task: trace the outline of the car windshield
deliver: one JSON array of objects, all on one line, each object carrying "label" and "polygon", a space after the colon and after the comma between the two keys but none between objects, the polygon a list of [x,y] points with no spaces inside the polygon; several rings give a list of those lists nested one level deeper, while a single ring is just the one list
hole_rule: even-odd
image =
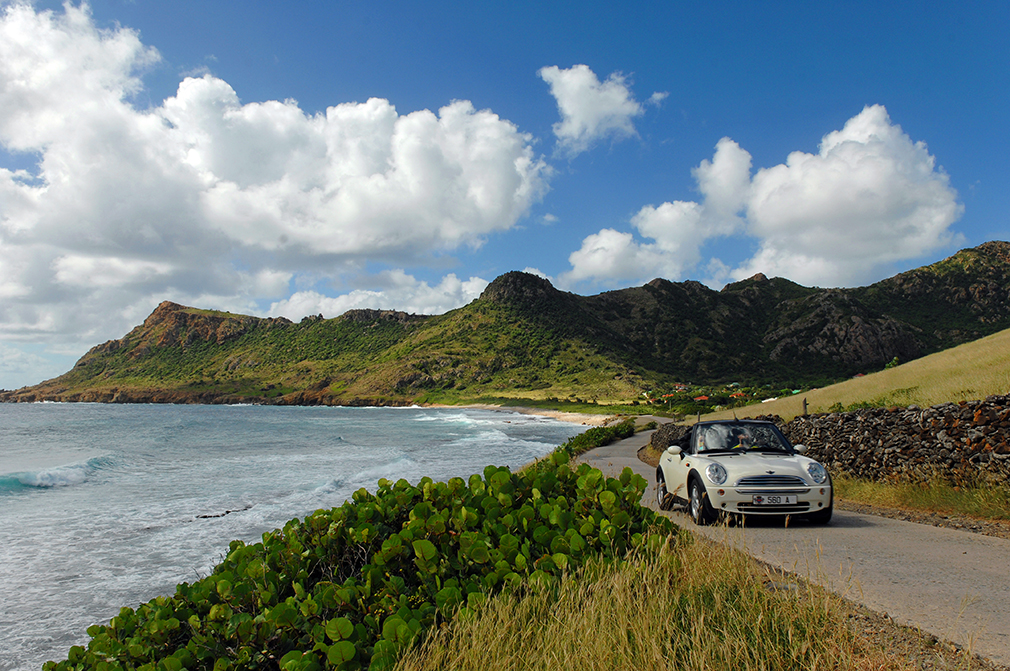
[{"label": "car windshield", "polygon": [[727,422],[697,426],[697,449],[699,453],[730,451],[774,451],[792,453],[792,448],[788,441],[773,424],[744,423]]}]

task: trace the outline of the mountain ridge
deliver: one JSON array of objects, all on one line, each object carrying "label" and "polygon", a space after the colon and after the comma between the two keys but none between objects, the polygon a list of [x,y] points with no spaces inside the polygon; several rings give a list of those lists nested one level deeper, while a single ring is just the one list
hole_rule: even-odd
[{"label": "mountain ridge", "polygon": [[905,361],[1010,328],[1010,243],[993,241],[864,287],[824,290],[758,274],[715,290],[695,281],[675,282],[659,278],[642,285],[584,297],[556,289],[547,279],[514,270],[497,277],[472,303],[442,315],[415,315],[393,310],[353,310],[331,319],[310,315],[295,323],[283,317],[259,318],[162,302],[146,320],[121,338],[94,346],[65,374],[32,387],[0,393],[2,401],[80,401],[385,405],[494,396],[614,398],[633,399],[646,391],[687,381],[702,385],[735,381],[766,384],[820,384],[880,368],[895,357]]}]

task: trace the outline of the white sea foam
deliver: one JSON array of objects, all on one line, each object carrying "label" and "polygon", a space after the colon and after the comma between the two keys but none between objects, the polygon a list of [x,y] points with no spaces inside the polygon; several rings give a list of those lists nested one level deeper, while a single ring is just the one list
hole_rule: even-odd
[{"label": "white sea foam", "polygon": [[362,470],[353,476],[350,481],[373,490],[378,480],[383,478],[392,479],[399,479],[414,471],[418,465],[415,461],[405,456],[401,456],[395,460]]},{"label": "white sea foam", "polygon": [[81,484],[87,477],[88,471],[86,463],[50,469],[34,473],[26,473],[18,475],[18,480],[25,486],[46,488]]}]

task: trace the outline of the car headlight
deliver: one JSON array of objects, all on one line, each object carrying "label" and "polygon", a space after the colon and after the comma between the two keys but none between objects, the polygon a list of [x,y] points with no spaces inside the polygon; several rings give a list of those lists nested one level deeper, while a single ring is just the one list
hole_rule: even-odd
[{"label": "car headlight", "polygon": [[723,484],[727,478],[727,471],[723,466],[717,463],[711,463],[706,469],[706,475],[709,481],[717,485]]},{"label": "car headlight", "polygon": [[827,480],[828,476],[826,469],[819,463],[815,462],[811,462],[807,467],[808,472],[815,483],[822,484]]}]

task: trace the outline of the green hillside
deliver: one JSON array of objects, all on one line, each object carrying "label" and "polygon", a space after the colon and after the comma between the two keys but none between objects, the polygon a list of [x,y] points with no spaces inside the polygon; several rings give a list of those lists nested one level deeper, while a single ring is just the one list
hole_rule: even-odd
[{"label": "green hillside", "polygon": [[296,324],[282,318],[266,319],[191,308],[165,302],[125,337],[94,347],[66,374],[33,387],[0,393],[6,401],[215,402],[265,402],[299,404],[390,404],[473,401],[483,398],[582,398],[603,402],[632,401],[644,391],[664,390],[678,383],[770,385],[775,388],[823,385],[881,368],[896,357],[906,362],[1010,327],[1010,243],[992,242],[861,289],[806,288],[788,280],[758,275],[715,291],[693,280],[679,283],[658,279],[641,286],[585,297],[560,291],[542,278],[514,271],[498,278],[472,304],[439,316],[420,316],[391,311],[355,310],[336,318],[308,317]]}]

